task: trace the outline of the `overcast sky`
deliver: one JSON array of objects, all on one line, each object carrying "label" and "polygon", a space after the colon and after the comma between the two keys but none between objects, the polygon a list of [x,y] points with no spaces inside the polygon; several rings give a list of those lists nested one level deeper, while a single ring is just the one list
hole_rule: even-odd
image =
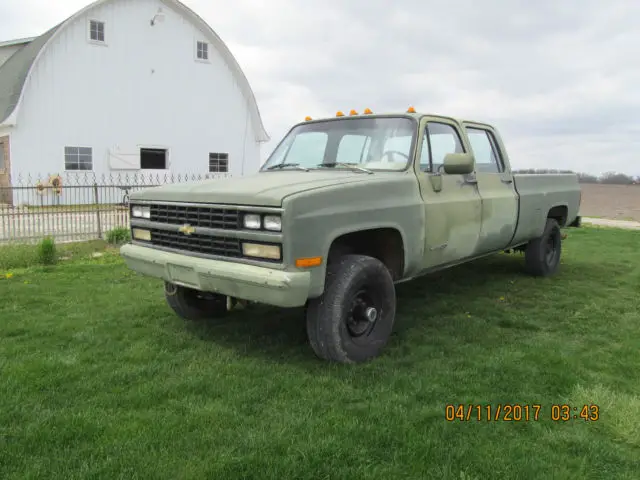
[{"label": "overcast sky", "polygon": [[[405,111],[408,105],[425,112],[445,114],[494,123],[501,132],[515,168],[566,168],[598,174],[613,170],[640,176],[640,0],[483,0],[420,1],[408,0],[185,0],[186,4],[206,20],[228,45],[246,73],[253,88],[271,141],[262,148],[265,158],[292,124],[310,116],[334,115],[337,110]],[[91,2],[83,0],[0,0],[0,40],[38,35]]]}]

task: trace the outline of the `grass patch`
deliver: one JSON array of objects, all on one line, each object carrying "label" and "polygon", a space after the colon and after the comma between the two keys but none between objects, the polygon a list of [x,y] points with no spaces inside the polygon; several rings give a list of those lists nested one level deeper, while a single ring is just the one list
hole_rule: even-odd
[{"label": "grass patch", "polygon": [[[382,358],[361,366],[330,365],[316,359],[308,345],[301,310],[252,307],[214,325],[187,324],[171,312],[163,300],[161,282],[134,274],[124,266],[114,249],[97,258],[85,254],[51,269],[36,266],[0,282],[0,343],[3,393],[0,397],[0,478],[150,478],[445,479],[636,478],[640,467],[638,417],[640,406],[640,322],[640,254],[637,231],[586,228],[569,230],[560,273],[552,279],[535,279],[522,274],[523,257],[502,254],[398,286],[399,307],[395,332]],[[445,421],[446,404],[515,405],[541,405],[538,421]],[[550,420],[552,405],[580,405],[598,403],[600,418],[596,422]]]},{"label": "grass patch", "polygon": [[[39,249],[38,245],[15,243],[0,245],[0,273],[16,269],[22,269],[34,266],[40,264]],[[93,241],[57,244],[55,247],[57,259],[67,261],[89,255],[95,252],[101,252],[107,250],[109,247],[108,243],[102,240],[97,240]]]}]

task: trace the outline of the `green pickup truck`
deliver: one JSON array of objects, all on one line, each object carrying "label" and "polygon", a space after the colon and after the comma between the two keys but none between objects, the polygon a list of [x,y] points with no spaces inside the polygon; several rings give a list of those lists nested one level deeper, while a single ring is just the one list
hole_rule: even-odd
[{"label": "green pickup truck", "polygon": [[121,254],[131,270],[163,280],[166,300],[176,314],[188,320],[211,319],[224,316],[236,302],[259,303],[282,307],[305,307],[306,325],[311,348],[321,359],[346,363],[364,362],[381,354],[392,332],[396,313],[395,284],[491,254],[514,250],[524,251],[524,270],[534,276],[550,276],[558,270],[561,252],[561,227],[579,226],[580,185],[575,174],[513,174],[502,140],[496,129],[487,124],[416,112],[413,108],[403,113],[380,114],[351,112],[324,119],[308,119],[292,127],[258,172],[247,176],[153,187],[131,194],[130,205],[132,241],[121,248]]}]

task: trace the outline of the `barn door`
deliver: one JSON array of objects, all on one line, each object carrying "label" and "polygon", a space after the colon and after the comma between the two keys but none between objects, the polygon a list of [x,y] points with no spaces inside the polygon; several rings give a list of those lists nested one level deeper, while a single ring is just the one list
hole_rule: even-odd
[{"label": "barn door", "polygon": [[0,138],[0,204],[12,204],[13,202],[10,179],[10,159],[9,136],[4,136]]}]

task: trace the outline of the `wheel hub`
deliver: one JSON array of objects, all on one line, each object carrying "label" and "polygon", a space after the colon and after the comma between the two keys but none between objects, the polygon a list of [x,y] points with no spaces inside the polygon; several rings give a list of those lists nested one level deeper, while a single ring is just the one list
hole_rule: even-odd
[{"label": "wheel hub", "polygon": [[352,304],[347,320],[347,329],[352,337],[359,337],[370,333],[379,317],[379,310],[374,305],[370,296],[365,292],[359,292],[354,298]]},{"label": "wheel hub", "polygon": [[368,307],[365,311],[365,317],[366,317],[368,321],[372,323],[376,321],[377,317],[377,309],[373,307]]}]

